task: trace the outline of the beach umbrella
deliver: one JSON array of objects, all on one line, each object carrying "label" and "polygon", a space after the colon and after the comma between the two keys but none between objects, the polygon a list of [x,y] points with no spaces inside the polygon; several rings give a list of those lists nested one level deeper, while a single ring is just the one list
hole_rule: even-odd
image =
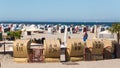
[{"label": "beach umbrella", "polygon": [[97,38],[97,25],[94,25],[94,29],[95,27],[94,31],[95,35],[94,33],[94,38]]},{"label": "beach umbrella", "polygon": [[114,33],[113,35],[110,31],[106,30],[105,31],[99,32],[98,35],[99,38],[114,38]]},{"label": "beach umbrella", "polygon": [[22,28],[24,29],[21,29],[21,31],[26,31],[26,28]]}]

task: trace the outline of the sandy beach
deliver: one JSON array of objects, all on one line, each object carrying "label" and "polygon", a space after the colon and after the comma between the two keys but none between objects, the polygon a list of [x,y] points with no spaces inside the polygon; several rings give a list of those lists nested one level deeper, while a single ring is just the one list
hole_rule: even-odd
[{"label": "sandy beach", "polygon": [[58,62],[54,63],[55,62],[51,63],[17,63],[13,61],[13,57],[10,57],[8,54],[4,56],[2,55],[0,55],[1,64],[1,68],[49,68],[47,67],[52,68],[119,68],[120,63],[120,59],[115,59],[107,60],[93,61],[86,61],[72,62],[66,62],[62,63]]},{"label": "sandy beach", "polygon": [[[64,38],[64,33],[55,33],[53,34],[45,32],[46,33],[36,33],[29,36],[30,35],[23,35],[24,40],[25,39],[29,39],[32,38],[32,39],[36,38],[36,39],[44,37],[47,39],[51,38],[54,39],[61,38],[62,42]],[[79,33],[73,34],[68,33],[67,36],[70,36],[72,38],[78,38],[83,39],[83,33],[81,32],[77,32]],[[95,39],[95,33],[90,33],[88,30],[88,39]],[[116,41],[116,34],[114,38]]]},{"label": "sandy beach", "polygon": [[[85,68],[119,68],[120,63],[120,59],[113,59],[107,60],[93,61],[86,61],[72,62],[65,62],[63,63],[59,62],[53,63],[55,62],[51,63],[18,63],[13,61],[13,57],[11,57],[11,56],[7,54],[5,55],[1,54],[0,56],[1,68],[40,68],[38,67],[43,68],[49,68],[47,67],[52,68],[80,68],[78,67]],[[39,34],[35,35],[29,36],[24,36],[24,38],[32,38],[30,37],[34,38],[38,38],[42,37],[49,38],[61,38],[63,42],[63,40],[64,34]],[[68,35],[72,37],[70,38],[81,38],[82,40],[82,33],[78,33],[80,34],[73,34],[69,35],[71,34]],[[88,39],[92,39],[94,38],[94,34],[90,33],[89,32],[89,36]]]}]

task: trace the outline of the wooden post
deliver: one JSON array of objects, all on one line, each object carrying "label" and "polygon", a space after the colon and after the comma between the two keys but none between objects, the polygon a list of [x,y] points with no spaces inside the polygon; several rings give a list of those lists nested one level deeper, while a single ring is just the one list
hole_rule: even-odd
[{"label": "wooden post", "polygon": [[6,54],[5,49],[5,40],[4,43],[4,56]]},{"label": "wooden post", "polygon": [[6,37],[6,35],[3,35],[3,39],[4,43],[3,42],[4,48],[4,56],[6,54],[5,47],[5,45],[6,41],[5,43]]}]

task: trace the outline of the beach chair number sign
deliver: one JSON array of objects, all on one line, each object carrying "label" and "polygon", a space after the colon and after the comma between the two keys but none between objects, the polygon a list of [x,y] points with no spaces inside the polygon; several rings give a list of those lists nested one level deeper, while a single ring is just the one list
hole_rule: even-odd
[{"label": "beach chair number sign", "polygon": [[57,52],[57,45],[56,44],[52,46],[50,43],[49,48],[49,53],[53,53]]},{"label": "beach chair number sign", "polygon": [[95,42],[92,44],[96,47],[94,48],[98,48],[98,49],[102,47],[103,47],[103,42],[102,44],[99,40],[99,42]]},{"label": "beach chair number sign", "polygon": [[72,43],[72,48],[76,51],[82,50],[81,49],[81,43],[76,44],[78,43],[74,43],[73,45]]},{"label": "beach chair number sign", "polygon": [[18,43],[16,44],[17,48],[16,46],[17,51],[23,51],[23,44],[22,43],[20,44]]}]

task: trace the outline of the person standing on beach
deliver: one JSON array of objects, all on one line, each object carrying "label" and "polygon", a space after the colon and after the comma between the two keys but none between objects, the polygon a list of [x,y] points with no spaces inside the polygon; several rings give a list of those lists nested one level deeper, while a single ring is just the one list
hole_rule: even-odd
[{"label": "person standing on beach", "polygon": [[83,32],[83,40],[85,43],[88,37],[87,30],[87,29],[88,28],[84,27]]}]

